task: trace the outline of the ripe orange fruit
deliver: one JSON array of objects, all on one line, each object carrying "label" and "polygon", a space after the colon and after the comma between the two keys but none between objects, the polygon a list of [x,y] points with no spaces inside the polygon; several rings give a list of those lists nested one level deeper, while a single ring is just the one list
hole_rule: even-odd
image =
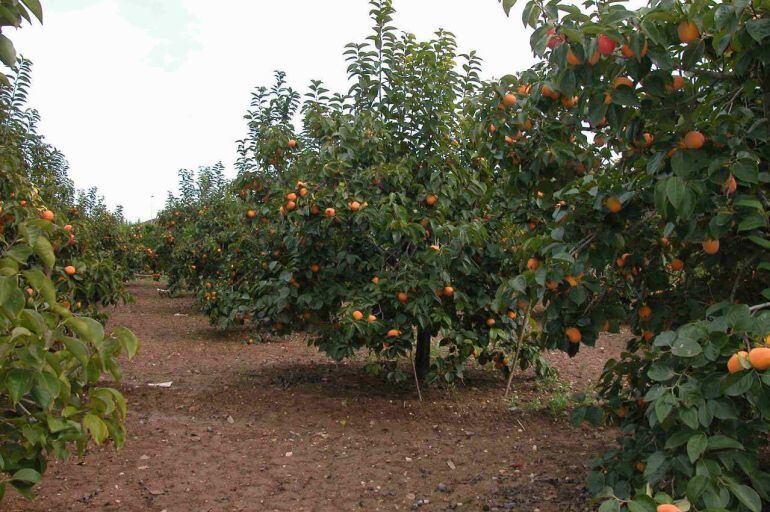
[{"label": "ripe orange fruit", "polygon": [[361,205],[358,201],[354,201],[350,203],[349,202],[349,206],[350,210],[355,212],[360,210],[361,206]]},{"label": "ripe orange fruit", "polygon": [[589,60],[589,64],[593,66],[595,66],[599,61],[601,57],[600,51],[596,50]]},{"label": "ripe orange fruit", "polygon": [[505,94],[503,98],[503,102],[504,106],[509,108],[514,106],[517,102],[517,100],[516,96],[510,93],[506,94]]},{"label": "ripe orange fruit", "polygon": [[651,147],[654,141],[654,137],[651,133],[646,132],[642,134],[642,138],[644,142],[643,147],[647,148]]},{"label": "ripe orange fruit", "polygon": [[42,212],[41,217],[44,220],[49,221],[53,221],[55,217],[55,215],[53,211],[49,210],[44,210],[46,211]]},{"label": "ripe orange fruit", "polygon": [[406,303],[408,300],[408,294],[404,292],[399,292],[397,295],[397,299],[402,303]]},{"label": "ripe orange fruit", "polygon": [[622,204],[620,200],[615,197],[610,197],[605,201],[605,205],[611,213],[616,213],[620,212],[622,208]]},{"label": "ripe orange fruit", "polygon": [[75,267],[70,265],[71,266],[66,266],[64,269],[65,274],[69,276],[72,276],[76,274],[76,269]]},{"label": "ripe orange fruit", "polygon": [[362,319],[364,315],[362,315],[364,314],[360,311],[357,310],[352,313],[354,320],[358,321]]},{"label": "ripe orange fruit", "polygon": [[308,193],[308,189],[303,187],[299,190],[299,194],[301,197],[305,197]]},{"label": "ripe orange fruit", "polygon": [[285,209],[288,211],[292,211],[296,209],[296,203],[293,201],[288,201],[285,206]]},{"label": "ripe orange fruit", "polygon": [[567,53],[566,59],[569,65],[574,66],[575,66],[579,65],[583,63],[581,59],[570,49],[569,49]]},{"label": "ripe orange fruit", "polygon": [[440,246],[435,244],[433,245],[431,245],[430,248],[431,249],[436,252],[440,252]]},{"label": "ripe orange fruit", "polygon": [[770,368],[770,348],[764,347],[756,348],[750,351],[749,356],[749,361],[754,369],[760,371],[764,371]]},{"label": "ripe orange fruit", "polygon": [[684,262],[679,259],[675,259],[669,263],[669,267],[671,271],[678,272],[684,269]]},{"label": "ripe orange fruit", "polygon": [[745,351],[740,351],[729,358],[727,366],[729,373],[733,374],[744,370],[744,367],[742,366],[741,359],[747,359],[750,355]]},{"label": "ripe orange fruit", "polygon": [[765,340],[764,341],[766,346],[770,347],[770,334],[768,334],[765,338]]},{"label": "ripe orange fruit", "polygon": [[[635,58],[635,54],[628,44],[622,44],[621,51],[624,56],[628,58]],[[641,57],[643,57],[647,54],[649,49],[647,40],[645,41],[641,52]]]},{"label": "ripe orange fruit", "polygon": [[575,344],[581,343],[582,338],[582,334],[579,329],[573,327],[569,327],[571,328],[566,329],[565,333],[570,343]]},{"label": "ripe orange fruit", "polygon": [[430,195],[429,194],[425,200],[425,201],[427,205],[432,206],[436,204],[439,198],[435,195],[431,194]]},{"label": "ripe orange fruit", "polygon": [[694,23],[687,21],[682,21],[678,26],[677,31],[680,41],[685,44],[688,44],[698,39],[700,34],[697,27]]},{"label": "ripe orange fruit", "polygon": [[561,100],[561,104],[566,108],[571,108],[575,107],[578,103],[579,99],[577,96],[576,96],[569,98],[564,96]]},{"label": "ripe orange fruit", "polygon": [[578,286],[579,282],[577,279],[572,276],[567,276],[563,279],[572,287]]},{"label": "ripe orange fruit", "polygon": [[311,272],[316,273],[318,273],[320,270],[320,266],[317,264],[312,264],[310,267]]},{"label": "ripe orange fruit", "polygon": [[552,99],[552,100],[556,100],[560,97],[560,93],[555,91],[552,89],[547,85],[543,85],[541,91],[542,96],[548,97]]},{"label": "ripe orange fruit", "polygon": [[496,324],[496,320],[493,318],[488,318],[486,321],[486,325],[490,327],[494,326]]},{"label": "ripe orange fruit", "polygon": [[490,124],[489,129],[490,135],[494,135],[497,129],[495,125],[494,124]]},{"label": "ripe orange fruit", "polygon": [[310,209],[310,213],[313,215],[318,215],[320,212],[320,210],[318,206],[314,204],[313,204]]},{"label": "ripe orange fruit", "polygon": [[681,512],[681,511],[677,506],[670,504],[662,504],[657,507],[657,512]]},{"label": "ripe orange fruit", "polygon": [[454,292],[454,288],[450,286],[446,286],[443,288],[443,292],[444,296],[450,297],[453,296]]},{"label": "ripe orange fruit", "polygon": [[69,232],[71,232],[73,230],[73,226],[68,224],[69,225],[65,225],[63,229]]},{"label": "ripe orange fruit", "polygon": [[705,136],[701,132],[697,131],[689,131],[685,136],[682,142],[683,147],[687,149],[698,149],[702,148],[705,142]]},{"label": "ripe orange fruit", "polygon": [[552,291],[558,289],[559,283],[555,281],[551,280],[547,280],[545,284],[548,289]]},{"label": "ripe orange fruit", "polygon": [[703,251],[710,255],[713,255],[719,252],[720,248],[720,240],[707,239],[702,243]]},{"label": "ripe orange fruit", "polygon": [[647,305],[643,305],[639,310],[638,315],[640,319],[641,320],[648,320],[652,315],[652,309]]},{"label": "ripe orange fruit", "polygon": [[513,320],[517,318],[517,313],[514,311],[508,311],[507,315],[509,319]]},{"label": "ripe orange fruit", "polygon": [[531,87],[531,86],[524,84],[523,84],[518,87],[518,92],[521,94],[525,95],[529,94]]},{"label": "ripe orange fruit", "polygon": [[679,75],[672,75],[672,84],[666,84],[666,90],[670,92],[676,91],[680,90],[685,87],[686,83],[685,79]]},{"label": "ripe orange fruit", "polygon": [[335,216],[336,214],[336,210],[333,208],[327,208],[325,211],[325,216],[329,218],[331,218]]},{"label": "ripe orange fruit", "polygon": [[401,331],[396,329],[392,329],[388,331],[387,336],[388,338],[392,338],[397,337],[401,335]]},{"label": "ripe orange fruit", "polygon": [[536,258],[530,258],[527,263],[527,268],[532,271],[536,271],[539,267],[540,265],[540,261]]},{"label": "ripe orange fruit", "polygon": [[644,331],[642,336],[645,341],[647,342],[651,341],[654,337],[654,333],[650,331]]},{"label": "ripe orange fruit", "polygon": [[377,317],[375,315],[371,315],[371,313],[367,318],[368,323],[373,323],[377,321]]},{"label": "ripe orange fruit", "polygon": [[608,55],[614,52],[616,48],[617,44],[614,40],[604,34],[600,34],[597,39],[598,45],[598,52],[602,55]]},{"label": "ripe orange fruit", "polygon": [[373,283],[376,285],[379,283],[379,277],[375,276],[374,276],[371,281]]},{"label": "ripe orange fruit", "polygon": [[288,141],[288,146],[293,149],[296,148],[298,143],[297,142],[295,139],[292,139]]},{"label": "ripe orange fruit", "polygon": [[297,194],[293,193],[289,193],[285,196],[287,200],[288,201],[296,201],[297,199]]},{"label": "ripe orange fruit", "polygon": [[634,84],[632,80],[631,79],[627,77],[619,76],[613,80],[613,88],[617,88],[621,86],[626,86],[632,89],[634,88]]},{"label": "ripe orange fruit", "polygon": [[256,211],[252,210],[248,210],[247,213],[247,217],[251,219],[255,218],[257,214]]}]

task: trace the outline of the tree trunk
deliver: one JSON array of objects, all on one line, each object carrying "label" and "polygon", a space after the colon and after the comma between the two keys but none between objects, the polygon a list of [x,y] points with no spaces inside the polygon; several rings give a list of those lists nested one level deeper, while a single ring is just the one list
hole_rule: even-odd
[{"label": "tree trunk", "polygon": [[422,328],[418,328],[417,337],[417,342],[415,358],[416,373],[419,380],[424,381],[426,378],[430,369],[431,332]]}]

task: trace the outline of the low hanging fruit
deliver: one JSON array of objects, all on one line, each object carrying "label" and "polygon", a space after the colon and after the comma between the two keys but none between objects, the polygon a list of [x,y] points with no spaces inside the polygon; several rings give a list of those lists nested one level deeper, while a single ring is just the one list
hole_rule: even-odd
[{"label": "low hanging fruit", "polygon": [[682,512],[679,507],[676,506],[672,504],[662,504],[664,505],[659,505],[656,512]]},{"label": "low hanging fruit", "polygon": [[719,240],[707,239],[702,244],[703,249],[706,254],[713,255],[719,252],[720,248],[720,244]]},{"label": "low hanging fruit", "polygon": [[336,213],[336,210],[333,208],[327,208],[325,211],[325,216],[329,218],[331,218],[335,217]]},{"label": "low hanging fruit", "polygon": [[503,100],[503,105],[508,108],[510,108],[517,104],[517,99],[515,95],[510,93],[508,93],[504,95]]},{"label": "low hanging fruit", "polygon": [[750,363],[753,368],[759,371],[765,371],[770,369],[770,348],[764,347],[759,348],[755,348],[750,351],[748,358]]},{"label": "low hanging fruit", "polygon": [[582,340],[582,334],[580,330],[574,327],[569,327],[571,328],[566,329],[565,333],[570,343],[575,344],[579,344]]},{"label": "low hanging fruit", "polygon": [[77,272],[75,267],[70,265],[71,266],[66,266],[64,269],[65,274],[69,276],[72,276],[76,274],[76,272]]},{"label": "low hanging fruit", "polygon": [[357,310],[352,313],[352,317],[357,321],[358,321],[364,318],[362,317],[364,316],[362,312]]},{"label": "low hanging fruit", "polygon": [[728,361],[727,366],[729,373],[733,374],[744,370],[745,369],[742,364],[742,360],[748,359],[749,355],[746,351],[741,351],[731,356]]},{"label": "low hanging fruit", "polygon": [[431,194],[427,196],[425,201],[427,205],[431,206],[435,205],[438,201],[438,197],[435,195]]},{"label": "low hanging fruit", "polygon": [[536,258],[530,258],[527,263],[527,268],[531,271],[535,271],[540,267],[540,263],[538,259]]},{"label": "low hanging fruit", "polygon": [[611,197],[606,200],[605,205],[611,213],[617,213],[621,211],[622,207],[622,203],[617,197]]},{"label": "low hanging fruit", "polygon": [[55,217],[55,215],[53,211],[49,210],[44,210],[46,211],[42,212],[41,217],[44,220],[49,221],[53,221]]},{"label": "low hanging fruit", "polygon": [[404,292],[399,292],[397,295],[397,297],[398,301],[405,304],[408,300],[408,294]]}]

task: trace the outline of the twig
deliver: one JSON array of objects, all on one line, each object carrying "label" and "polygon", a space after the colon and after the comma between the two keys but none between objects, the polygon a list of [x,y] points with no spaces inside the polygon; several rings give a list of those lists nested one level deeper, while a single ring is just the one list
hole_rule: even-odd
[{"label": "twig", "polygon": [[411,358],[415,380],[416,388],[418,393],[419,401],[422,402],[423,400],[420,387],[419,380],[417,373],[415,361],[415,356],[416,358],[414,351],[412,351],[412,358]]},{"label": "twig", "polygon": [[766,302],[766,303],[756,305],[749,308],[749,311],[752,313],[763,309],[770,308],[770,302]]},{"label": "twig", "polygon": [[529,305],[522,328],[520,330],[519,335],[517,340],[516,349],[514,356],[513,364],[511,366],[511,371],[508,379],[506,388],[504,398],[507,398],[509,394],[516,366],[517,366],[522,343],[524,336],[526,332],[526,327],[529,322],[530,314],[532,310],[532,305]]}]

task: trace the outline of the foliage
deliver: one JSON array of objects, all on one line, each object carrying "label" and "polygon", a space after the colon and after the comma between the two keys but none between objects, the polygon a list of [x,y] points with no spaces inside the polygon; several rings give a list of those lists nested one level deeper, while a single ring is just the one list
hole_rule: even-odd
[{"label": "foliage", "polygon": [[[621,2],[584,2],[583,8],[556,1],[546,3],[534,0],[524,5],[523,22],[533,28],[532,47],[544,60],[532,70],[503,79],[494,93],[519,92],[512,112],[501,112],[490,94],[478,136],[485,146],[483,154],[500,168],[513,197],[508,211],[531,229],[519,241],[522,257],[538,259],[538,265],[502,287],[506,291],[522,287],[544,304],[540,336],[545,345],[577,352],[579,342],[592,344],[601,331],[628,323],[636,336],[620,359],[607,362],[598,395],[602,408],[580,408],[574,420],[606,421],[621,426],[620,444],[597,461],[588,487],[604,500],[600,510],[655,510],[657,504],[676,501],[682,510],[762,510],[770,498],[770,477],[760,455],[770,429],[769,378],[758,351],[750,361],[733,354],[758,347],[770,330],[768,274],[770,264],[768,220],[770,91],[770,35],[767,2],[656,2],[632,11]],[[520,135],[517,123],[530,119],[536,130]],[[488,125],[497,127],[490,138]]]},{"label": "foliage", "polygon": [[[92,237],[100,229],[109,228],[101,222],[113,222],[113,227],[122,227],[122,219],[95,204],[92,193],[76,199],[63,156],[36,133],[37,113],[24,108],[29,78],[29,63],[22,60],[13,74],[13,84],[0,87],[0,501],[9,486],[29,498],[46,468],[48,456],[67,457],[73,446],[82,454],[90,439],[99,444],[111,440],[118,447],[124,443],[126,402],[117,390],[98,386],[106,375],[119,381],[121,374],[116,359],[123,354],[133,358],[138,349],[138,341],[130,331],[119,327],[109,336],[97,320],[77,313],[112,303],[121,295],[123,274],[113,266],[110,246],[95,247],[102,242]],[[40,5],[34,0],[2,1],[1,25],[18,25],[13,16],[29,17],[28,9],[40,18]],[[0,60],[12,67],[12,47],[5,36],[0,36]],[[86,216],[75,209],[89,207]]]}]

